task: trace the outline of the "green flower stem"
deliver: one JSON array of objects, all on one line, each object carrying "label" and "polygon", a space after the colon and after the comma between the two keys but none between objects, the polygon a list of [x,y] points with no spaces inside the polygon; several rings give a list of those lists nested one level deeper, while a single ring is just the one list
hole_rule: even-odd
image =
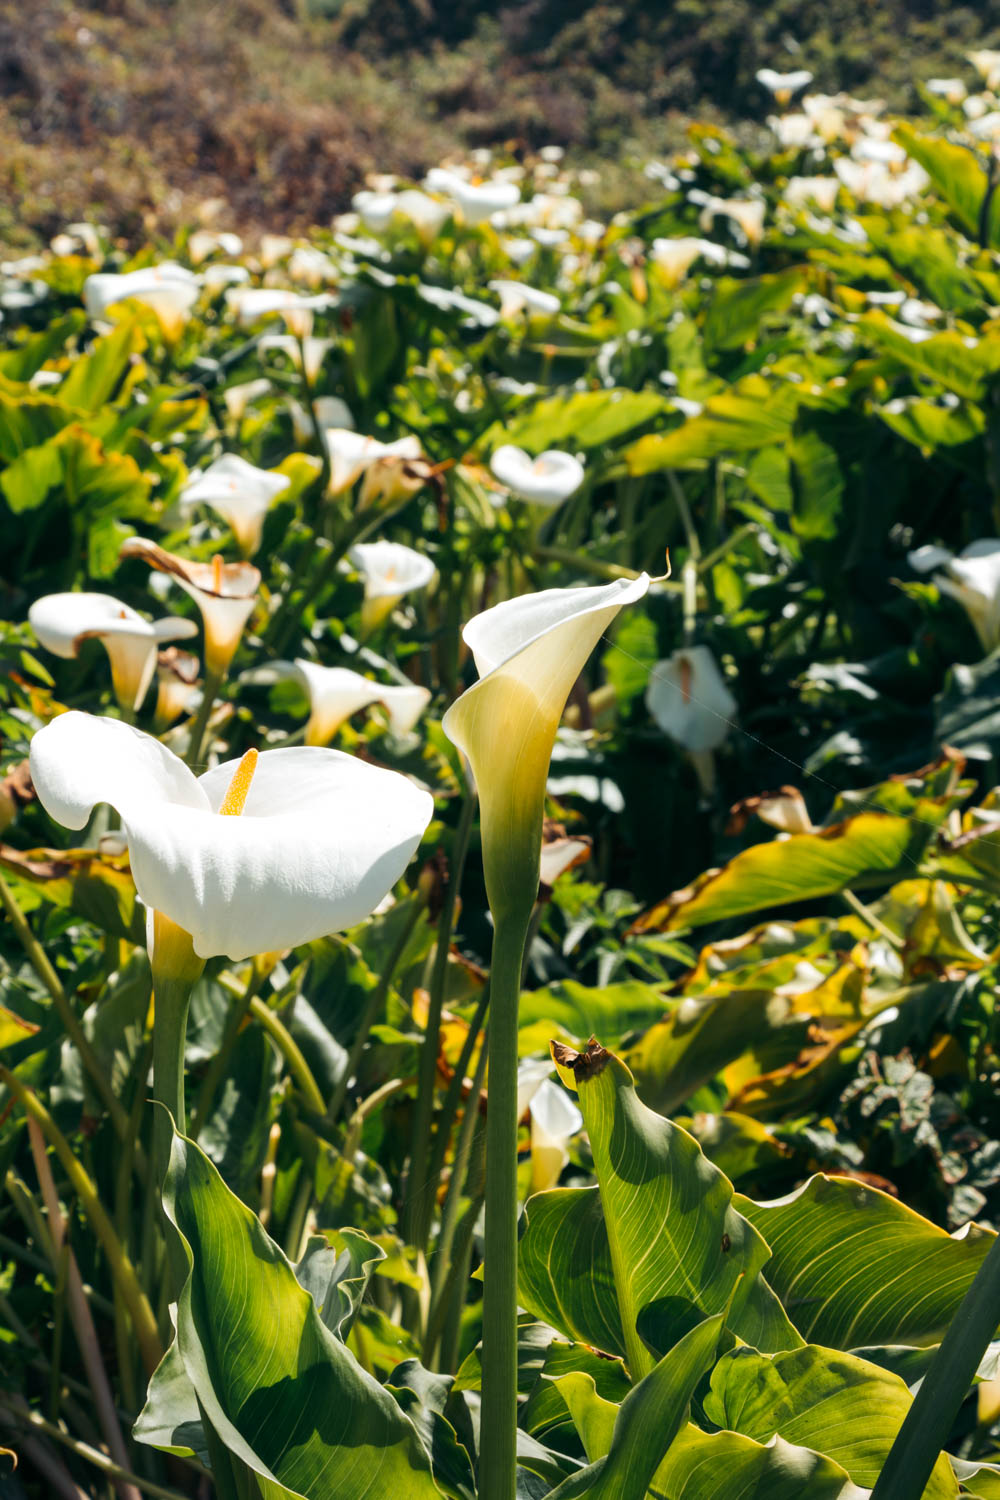
[{"label": "green flower stem", "polygon": [[468,1206],[460,1222],[457,1234],[453,1259],[454,1269],[451,1294],[448,1300],[437,1365],[443,1373],[455,1374],[459,1366],[459,1357],[465,1302],[465,1290],[468,1284],[476,1224],[483,1204],[483,1192],[479,1190]]},{"label": "green flower stem", "polygon": [[443,1166],[453,1124],[461,1104],[462,1090],[476,1042],[484,1023],[489,1003],[489,984],[487,980],[480,994],[464,1043],[438,1115],[438,1120],[434,1135],[430,1159],[429,1174],[433,1181],[437,1181]]},{"label": "green flower stem", "polygon": [[73,1008],[59,977],[21,910],[13,893],[4,878],[0,874],[0,901],[28,958],[53,1002],[67,1035],[75,1046],[83,1064],[107,1110],[117,1135],[124,1140],[128,1133],[128,1115],[112,1088],[107,1072],[100,1063]]},{"label": "green flower stem", "polygon": [[185,758],[187,765],[193,769],[198,765],[207,724],[223,680],[221,674],[212,672],[206,669],[203,682],[202,699],[192,729],[188,749]]},{"label": "green flower stem", "polygon": [[433,1111],[433,1099],[438,1055],[440,1026],[457,898],[462,878],[476,807],[476,795],[467,793],[453,840],[449,874],[439,920],[436,949],[430,987],[426,1028],[419,1061],[416,1108],[408,1185],[409,1241],[422,1250],[426,1250],[432,1216],[435,1176],[427,1171]]},{"label": "green flower stem", "polygon": [[313,387],[306,370],[305,340],[300,336],[296,335],[300,359],[300,374],[306,409],[310,418],[315,443],[323,465],[321,473],[319,489],[321,495],[325,490],[330,477],[330,461],[325,437],[317,416],[316,411]]},{"label": "green flower stem", "polygon": [[515,1500],[516,1482],[517,1372],[517,1121],[518,1007],[523,958],[531,909],[495,912],[488,1047],[489,1075],[486,1140],[486,1202],[482,1355],[482,1400],[479,1475],[479,1500]]},{"label": "green flower stem", "polygon": [[474,1078],[466,1102],[465,1111],[453,1160],[451,1174],[442,1214],[441,1228],[437,1244],[427,1325],[422,1357],[424,1363],[430,1368],[441,1332],[448,1305],[447,1291],[454,1283],[455,1261],[454,1250],[463,1186],[468,1187],[469,1164],[476,1127],[479,1120],[481,1095],[485,1076],[488,1048],[484,1038]]},{"label": "green flower stem", "polygon": [[355,1074],[372,1026],[381,1012],[399,964],[419,919],[424,914],[425,908],[422,902],[415,902],[383,967],[379,982],[368,995],[360,1018],[356,1035],[352,1044],[340,1079],[337,1084],[328,1109],[328,1119],[332,1122],[336,1121],[343,1107],[350,1080]]},{"label": "green flower stem", "polygon": [[898,1432],[872,1493],[871,1500],[920,1500],[987,1347],[1000,1320],[1000,1237],[996,1238],[952,1320]]},{"label": "green flower stem", "polygon": [[33,1091],[29,1089],[8,1069],[0,1063],[0,1080],[14,1096],[27,1115],[35,1120],[59,1158],[85,1214],[107,1257],[110,1269],[128,1308],[147,1373],[151,1374],[162,1357],[163,1351],[152,1309],[136,1275],[135,1270],[116,1233],[111,1220],[104,1208],[95,1184],[76,1157],[52,1117]]},{"label": "green flower stem", "polygon": [[266,1030],[285,1059],[309,1109],[315,1114],[322,1115],[326,1113],[325,1101],[305,1058],[294,1039],[279,1017],[257,997],[251,999],[249,1008],[250,1012]]},{"label": "green flower stem", "polygon": [[[168,1110],[178,1134],[186,1134],[186,1116],[184,1078],[184,1052],[188,1012],[193,982],[186,978],[165,978],[157,974],[154,969],[153,981],[154,1003],[153,1046],[153,1098]],[[171,1122],[162,1111],[157,1110],[154,1123],[154,1146],[159,1181],[163,1183],[169,1161],[172,1132]]]}]

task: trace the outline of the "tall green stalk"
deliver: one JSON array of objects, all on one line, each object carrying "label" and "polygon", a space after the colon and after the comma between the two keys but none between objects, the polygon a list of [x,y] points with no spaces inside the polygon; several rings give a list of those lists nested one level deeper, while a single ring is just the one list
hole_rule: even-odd
[{"label": "tall green stalk", "polygon": [[524,912],[515,909],[508,915],[496,914],[491,972],[486,1143],[486,1169],[481,1434],[479,1472],[479,1500],[514,1500],[516,1485],[517,1377],[517,1116],[518,1006],[524,950],[530,917],[530,904]]},{"label": "tall green stalk", "polygon": [[1000,1321],[1000,1237],[992,1245],[958,1309],[897,1434],[872,1493],[871,1500],[920,1500],[980,1363]]}]

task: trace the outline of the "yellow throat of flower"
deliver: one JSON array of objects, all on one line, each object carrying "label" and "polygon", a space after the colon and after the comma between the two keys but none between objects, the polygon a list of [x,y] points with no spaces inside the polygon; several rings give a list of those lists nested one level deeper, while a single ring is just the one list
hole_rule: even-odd
[{"label": "yellow throat of flower", "polygon": [[254,747],[245,752],[236,769],[219,810],[219,814],[225,816],[238,816],[243,812],[254,776],[258,760],[258,752]]}]

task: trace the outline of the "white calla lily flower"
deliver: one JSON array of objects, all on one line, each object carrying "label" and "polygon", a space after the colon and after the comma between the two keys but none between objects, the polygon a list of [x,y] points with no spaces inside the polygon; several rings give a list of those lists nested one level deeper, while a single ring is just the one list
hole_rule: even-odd
[{"label": "white calla lily flower", "polygon": [[183,713],[192,709],[200,694],[198,686],[200,663],[197,657],[172,646],[158,653],[156,669],[158,692],[153,721],[159,733],[165,730]]},{"label": "white calla lily flower", "polygon": [[262,377],[257,379],[226,387],[222,394],[227,413],[234,423],[240,423],[251,405],[272,391],[272,383],[267,379]]},{"label": "white calla lily flower", "polygon": [[120,814],[137,891],[146,906],[189,934],[199,959],[222,955],[236,961],[264,952],[286,950],[363,921],[392,887],[412,857],[433,812],[433,799],[405,778],[333,750],[302,747],[248,754],[241,762],[231,761],[197,777],[159,741],[121,722],[71,711],[55,719],[33,737],[30,754],[33,783],[49,815],[69,829],[82,829],[96,804],[109,803]]},{"label": "white calla lily flower", "polygon": [[83,288],[84,303],[88,316],[93,319],[101,318],[109,307],[120,301],[133,300],[151,309],[157,317],[165,338],[172,342],[178,338],[200,293],[200,279],[185,268],[169,261],[159,265],[126,273],[96,273],[86,278]]},{"label": "white calla lily flower", "polygon": [[773,95],[779,104],[785,104],[798,92],[807,87],[813,80],[813,74],[804,68],[783,73],[769,68],[762,68],[757,71],[755,75],[757,81]]},{"label": "white calla lily flower", "polygon": [[467,757],[479,791],[487,894],[495,919],[531,909],[537,893],[546,779],[556,732],[568,696],[595,645],[623,607],[644,596],[651,580],[645,575],[596,587],[554,589],[510,599],[472,618],[463,629],[463,639],[472,651],[480,679],[449,708],[442,723],[446,734]]},{"label": "white calla lily flower", "polygon": [[648,253],[648,259],[660,269],[668,285],[675,286],[682,280],[697,259],[702,258],[714,265],[725,265],[728,258],[725,248],[710,241],[694,236],[679,236],[670,238],[657,238],[653,240]]},{"label": "white calla lily flower", "polygon": [[206,671],[213,676],[223,677],[238,646],[245,626],[254,607],[261,578],[259,571],[249,563],[225,563],[218,555],[209,563],[194,562],[171,553],[146,538],[131,537],[122,545],[120,558],[140,558],[152,567],[173,577],[198,605],[203,619]]},{"label": "white calla lily flower", "polygon": [[264,353],[275,350],[285,354],[296,369],[303,370],[310,385],[315,383],[327,354],[334,346],[334,340],[310,335],[301,341],[290,334],[269,334],[261,337],[258,344],[259,352]]},{"label": "white calla lily flower", "polygon": [[712,195],[707,195],[702,207],[699,222],[702,229],[710,231],[717,216],[727,218],[736,224],[750,245],[758,245],[763,238],[766,205],[762,199],[726,199]]},{"label": "white calla lily flower", "polygon": [[841,185],[838,177],[822,176],[810,177],[794,176],[788,180],[782,194],[783,200],[789,207],[802,208],[811,203],[815,203],[824,214],[832,214]]},{"label": "white calla lily flower", "polygon": [[486,285],[499,295],[501,304],[500,313],[501,319],[506,320],[517,318],[523,313],[529,317],[553,317],[559,313],[561,304],[557,296],[514,280],[500,278],[490,280]]},{"label": "white calla lily flower", "polygon": [[342,724],[361,709],[377,703],[385,708],[391,733],[398,736],[409,734],[432,697],[429,690],[416,684],[383,685],[347,668],[325,666],[299,657],[294,662],[278,661],[242,674],[242,680],[261,685],[291,679],[300,682],[309,699],[310,713],[305,732],[305,743],[310,746],[324,746],[329,744]]},{"label": "white calla lily flower", "polygon": [[1000,86],[1000,51],[989,49],[979,49],[968,52],[966,56],[968,61],[983,80],[987,90],[996,91]]},{"label": "white calla lily flower", "polygon": [[183,511],[189,511],[199,504],[207,505],[218,513],[229,525],[244,556],[252,556],[260,546],[265,515],[273,502],[291,483],[289,476],[258,468],[237,455],[225,454],[203,471],[192,475],[178,496],[178,504]]},{"label": "white calla lily flower", "polygon": [[584,1123],[582,1113],[566,1091],[550,1077],[552,1064],[528,1058],[519,1064],[517,1079],[517,1106],[519,1119],[529,1112],[531,1139],[531,1192],[536,1193],[555,1187],[569,1158],[567,1145],[583,1128]]},{"label": "white calla lily flower", "polygon": [[934,574],[933,581],[941,591],[956,599],[965,609],[985,651],[989,654],[1000,645],[1000,539],[986,538],[972,543],[957,556],[940,547],[924,546],[907,555],[909,563],[919,573],[942,567],[945,571]]},{"label": "white calla lily flower", "polygon": [[281,288],[250,288],[239,286],[230,289],[226,295],[226,303],[235,313],[241,325],[248,328],[266,316],[281,315],[290,333],[305,340],[312,332],[314,311],[327,309],[331,302],[330,294],[320,293],[309,296]]},{"label": "white calla lily flower", "polygon": [[295,240],[289,236],[281,234],[266,233],[261,236],[259,246],[258,257],[262,267],[269,269],[291,254],[295,247]]},{"label": "white calla lily flower", "polygon": [[243,245],[241,237],[233,232],[200,229],[192,233],[186,244],[187,254],[195,265],[217,252],[229,257],[236,257],[242,253]]},{"label": "white calla lily flower", "polygon": [[542,886],[551,887],[561,875],[577,865],[585,862],[589,859],[592,849],[592,840],[588,837],[577,838],[569,836],[555,838],[547,842],[543,842],[540,854],[540,882]]},{"label": "white calla lily flower", "polygon": [[115,697],[124,711],[133,712],[140,707],[153,676],[160,644],[168,641],[189,638],[197,634],[197,626],[192,620],[176,617],[150,622],[128,605],[109,595],[71,592],[44,596],[29,608],[29,622],[40,644],[55,655],[65,658],[77,657],[81,643],[89,639],[99,639],[109,655]]},{"label": "white calla lily flower", "polygon": [[442,192],[456,205],[464,221],[470,225],[477,225],[488,221],[495,215],[511,208],[520,201],[520,188],[516,183],[497,179],[476,183],[466,180],[454,171],[436,168],[428,172],[424,185],[430,192]]},{"label": "white calla lily flower", "polygon": [[212,291],[247,283],[250,278],[249,272],[245,266],[222,263],[212,263],[207,265],[201,273],[203,284]]},{"label": "white calla lily flower", "polygon": [[428,587],[438,572],[433,562],[423,554],[403,544],[383,540],[370,543],[358,543],[348,551],[349,560],[363,578],[365,594],[362,610],[362,629],[366,633],[377,627],[392,611],[407,593]]},{"label": "white calla lily flower", "polygon": [[661,730],[686,750],[697,753],[717,749],[727,738],[737,707],[736,701],[726,685],[712,652],[704,644],[680,649],[654,666],[646,692],[646,704],[651,716]]},{"label": "white calla lily flower", "polygon": [[379,459],[394,458],[413,460],[422,457],[419,439],[412,435],[387,443],[346,428],[327,428],[323,434],[330,465],[329,496],[334,497],[350,487]]},{"label": "white calla lily flower", "polygon": [[556,450],[548,450],[533,459],[517,446],[506,444],[496,449],[489,460],[492,474],[517,497],[550,508],[556,508],[577,491],[585,479],[584,465],[573,455]]}]

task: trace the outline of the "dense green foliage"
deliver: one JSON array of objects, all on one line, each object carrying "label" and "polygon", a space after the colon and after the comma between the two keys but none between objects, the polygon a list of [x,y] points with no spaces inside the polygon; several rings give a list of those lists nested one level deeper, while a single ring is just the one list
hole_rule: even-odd
[{"label": "dense green foliage", "polygon": [[[481,672],[460,629],[483,611],[539,591],[641,579],[570,693],[547,780],[546,856],[519,998],[518,1495],[728,1500],[747,1493],[857,1500],[876,1484],[919,1380],[934,1397],[926,1496],[994,1496],[1000,1479],[1000,1413],[988,1257],[1000,1223],[1000,1043],[995,1012],[1000,899],[1000,507],[996,394],[1000,372],[1000,210],[992,152],[1000,104],[987,87],[971,108],[932,92],[919,120],[889,119],[842,95],[783,106],[772,137],[747,145],[704,123],[675,160],[650,164],[644,201],[595,224],[556,154],[483,158],[413,194],[378,184],[329,230],[253,248],[185,229],[165,256],[148,245],[131,259],[89,225],[71,227],[46,255],[3,264],[0,354],[0,1098],[0,1438],[21,1456],[5,1495],[110,1494],[115,1463],[142,1492],[196,1496],[208,1466],[220,1496],[360,1500],[375,1490],[475,1500],[480,1416],[485,1136],[491,1086],[514,1058],[486,1060],[490,932],[474,794],[442,717]],[[414,779],[434,794],[434,818],[392,898],[338,934],[231,961],[217,945],[193,987],[174,1133],[147,1095],[175,992],[151,981],[131,803],[70,833],[50,793],[35,801],[22,761],[68,708],[131,720],[202,770],[251,751],[326,743]],[[201,606],[228,593],[247,606],[227,665],[206,611],[203,661],[163,652],[157,703],[125,685],[110,644],[129,610],[199,619],[176,579]],[[973,1388],[950,1389],[931,1360],[982,1266]],[[38,600],[113,591],[115,619],[57,633]],[[492,735],[498,765],[542,710],[517,676]],[[223,913],[240,905],[219,867],[195,899]],[[340,708],[323,698],[319,668],[360,674]],[[254,466],[213,492],[209,466],[225,454]]]}]

